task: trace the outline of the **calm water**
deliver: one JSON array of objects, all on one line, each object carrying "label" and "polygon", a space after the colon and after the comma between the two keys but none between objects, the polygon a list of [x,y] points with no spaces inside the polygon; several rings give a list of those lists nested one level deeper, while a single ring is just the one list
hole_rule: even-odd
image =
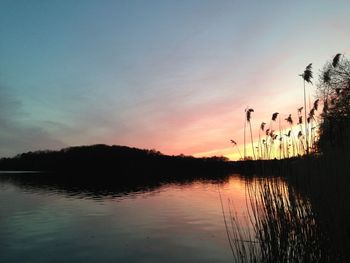
[{"label": "calm water", "polygon": [[118,189],[95,189],[91,186],[83,188],[52,184],[34,180],[24,180],[22,175],[19,180],[15,174],[0,176],[0,262],[147,262],[232,262],[232,257],[225,230],[219,194],[219,190],[225,207],[229,197],[239,217],[246,214],[245,181],[236,174],[218,181],[196,181],[177,183],[166,183],[159,185]]}]

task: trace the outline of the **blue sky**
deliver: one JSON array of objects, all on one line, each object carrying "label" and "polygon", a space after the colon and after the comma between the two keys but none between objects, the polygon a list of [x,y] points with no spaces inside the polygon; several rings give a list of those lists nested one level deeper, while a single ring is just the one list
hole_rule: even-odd
[{"label": "blue sky", "polygon": [[274,111],[288,113],[300,105],[302,93],[301,80],[296,76],[312,61],[316,72],[329,59],[338,52],[348,54],[350,50],[348,29],[350,8],[350,1],[172,1],[14,1],[0,0],[0,156],[10,156],[23,151],[42,149],[56,149],[72,145],[103,143],[127,145],[143,148],[154,148],[168,154],[177,154],[181,153],[199,155],[223,154],[230,156],[228,139],[233,137],[242,142],[243,110],[248,105],[254,107],[257,123]]}]

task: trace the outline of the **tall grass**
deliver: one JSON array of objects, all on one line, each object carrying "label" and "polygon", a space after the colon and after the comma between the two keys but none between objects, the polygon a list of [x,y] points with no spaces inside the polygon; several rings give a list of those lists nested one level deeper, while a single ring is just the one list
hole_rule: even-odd
[{"label": "tall grass", "polygon": [[235,149],[236,148],[239,154],[241,161],[243,159],[239,148],[236,141],[235,141],[231,139],[230,141],[233,145]]},{"label": "tall grass", "polygon": [[[246,128],[246,123],[250,124],[249,125],[250,131],[251,143],[253,156],[256,161],[255,150],[253,138],[251,123],[251,115],[253,111],[254,113],[254,109],[250,108],[247,108],[245,111],[246,115],[246,119],[245,126]],[[244,128],[244,132],[245,134],[245,130]],[[245,135],[244,133],[244,137],[245,139]],[[246,160],[246,156],[245,154],[245,158]],[[245,148],[246,150],[246,145]]]},{"label": "tall grass", "polygon": [[259,159],[264,159],[265,157],[265,152],[262,144],[261,139],[260,131],[264,132],[266,123],[264,122],[262,122],[260,126],[259,133],[259,141],[258,145],[259,149],[259,154],[258,152]]},{"label": "tall grass", "polygon": [[[228,237],[235,262],[349,262],[350,256],[350,197],[348,193],[350,185],[350,151],[350,61],[338,54],[325,67],[321,72],[318,88],[319,94],[315,102],[307,108],[306,99],[306,83],[312,84],[312,63],[307,66],[302,76],[304,83],[304,107],[300,107],[297,112],[298,122],[294,128],[291,114],[285,119],[290,129],[287,134],[282,134],[281,120],[279,117],[279,157],[289,157],[289,142],[292,135],[293,156],[307,154],[309,158],[295,158],[282,162],[266,161],[257,164],[276,166],[281,173],[279,178],[259,178],[247,179],[246,188],[246,202],[248,214],[242,219],[235,211],[231,201],[228,212],[223,212]],[[263,150],[262,159],[271,159],[276,158],[275,146],[278,135],[274,134],[274,124],[279,114],[275,112],[272,116],[269,127],[265,131],[266,136],[262,144]],[[324,105],[322,114],[317,118],[317,113],[320,100]],[[261,142],[260,131],[265,129],[260,127],[259,134],[259,146]],[[297,136],[293,136],[293,131],[299,128]],[[266,167],[260,171],[266,171]]]},{"label": "tall grass", "polygon": [[[312,63],[310,63],[305,69],[303,73],[300,75],[303,79],[304,95],[304,107],[305,125],[305,129],[306,147],[306,154],[309,154],[309,143],[308,136],[309,132],[308,131],[307,116],[306,96],[306,83],[312,83],[311,79],[313,78],[312,67]],[[309,103],[310,105],[310,102]]]},{"label": "tall grass", "polygon": [[248,214],[246,218],[242,219],[234,212],[232,203],[229,203],[229,209],[228,213],[223,212],[227,234],[231,247],[235,262],[328,262],[332,254],[327,246],[327,237],[320,228],[317,216],[313,210],[311,202],[302,196],[290,185],[280,178],[255,178],[246,182],[246,192],[247,208]]}]

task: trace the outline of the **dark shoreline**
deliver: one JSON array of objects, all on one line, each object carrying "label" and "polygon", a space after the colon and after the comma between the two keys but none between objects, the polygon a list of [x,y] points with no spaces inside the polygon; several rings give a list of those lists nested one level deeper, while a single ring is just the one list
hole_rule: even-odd
[{"label": "dark shoreline", "polygon": [[153,150],[144,150],[122,146],[93,145],[63,149],[59,151],[44,151],[24,153],[13,158],[6,158],[0,159],[0,171],[28,171],[23,177],[34,177],[28,174],[38,171],[41,175],[36,177],[41,177],[46,180],[50,177],[52,181],[62,183],[67,185],[92,184],[108,187],[110,185],[120,186],[154,184],[170,181],[182,181],[200,179],[222,179],[234,173],[249,177],[254,176],[269,177],[274,176],[283,177],[296,184],[309,179],[316,180],[319,176],[328,177],[333,176],[342,177],[350,171],[350,156],[336,152],[323,155],[311,155],[279,160],[259,160],[229,161],[223,157],[199,158],[188,156],[167,156]]}]

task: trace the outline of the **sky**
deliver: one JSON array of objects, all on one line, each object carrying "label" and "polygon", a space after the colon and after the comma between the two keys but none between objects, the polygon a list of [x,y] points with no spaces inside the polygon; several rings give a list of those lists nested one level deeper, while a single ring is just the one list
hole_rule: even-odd
[{"label": "sky", "polygon": [[[337,53],[348,55],[350,51],[350,4],[349,0],[329,1],[287,1],[183,0],[71,1],[62,0],[24,1],[0,0],[0,157],[5,157],[28,151],[60,148],[79,145],[102,144],[119,145],[158,150],[166,154],[181,154],[199,156],[222,155],[235,160],[238,156],[228,140],[235,139],[242,148],[245,113],[244,109],[248,106],[255,109],[251,121],[255,138],[260,123],[269,121],[273,112],[280,112],[282,116],[296,115],[296,109],[303,104],[303,83],[299,75],[311,61],[315,76],[323,65]],[[313,96],[315,87],[311,86],[309,90]]]}]

